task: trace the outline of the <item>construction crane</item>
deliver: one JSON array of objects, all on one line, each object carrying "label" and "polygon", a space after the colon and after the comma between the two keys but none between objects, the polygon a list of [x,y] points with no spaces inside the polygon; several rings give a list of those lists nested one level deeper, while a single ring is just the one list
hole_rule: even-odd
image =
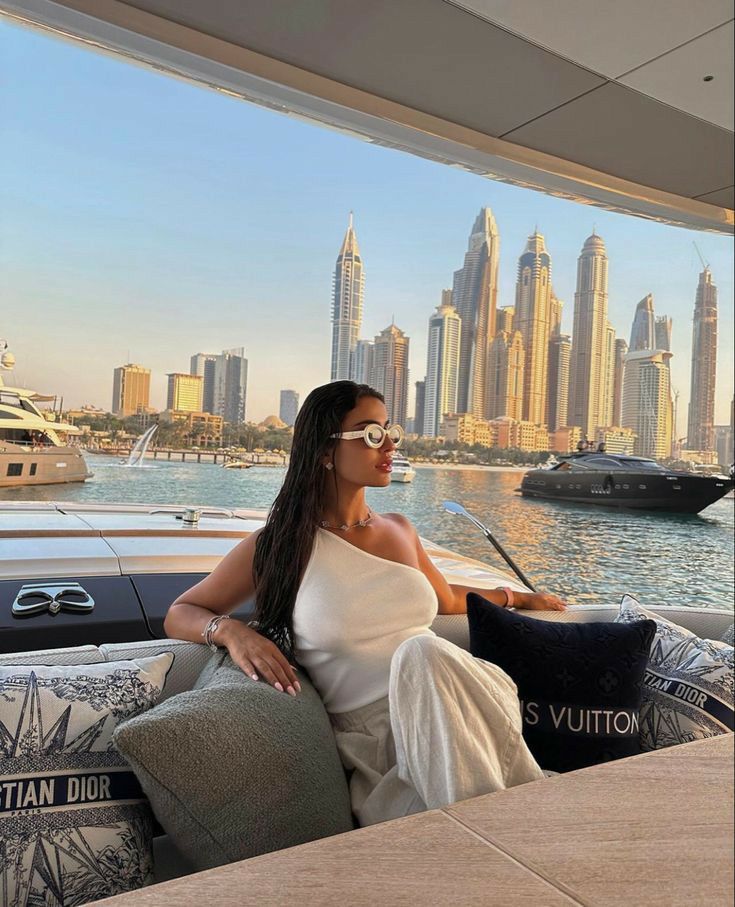
[{"label": "construction crane", "polygon": [[709,271],[709,263],[705,261],[697,244],[695,241],[691,241],[696,251],[704,269]]}]

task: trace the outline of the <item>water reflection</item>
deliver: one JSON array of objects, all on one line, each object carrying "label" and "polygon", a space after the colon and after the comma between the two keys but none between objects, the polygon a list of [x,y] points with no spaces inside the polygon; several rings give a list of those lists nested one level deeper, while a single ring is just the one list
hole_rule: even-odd
[{"label": "water reflection", "polygon": [[[368,491],[368,503],[379,511],[399,511],[409,516],[423,535],[458,552],[503,567],[503,562],[480,532],[465,519],[442,511],[443,500],[457,500],[484,522],[532,582],[541,590],[554,592],[576,603],[617,603],[624,591],[638,596],[644,604],[674,603],[733,608],[733,499],[723,499],[696,516],[608,510],[603,508],[523,499],[516,493],[522,472],[418,468],[415,482]],[[211,464],[156,462],[157,470],[119,470],[107,457],[89,456],[87,460],[96,477],[82,485],[43,486],[1,490],[0,498],[7,500],[81,501],[196,504],[208,506],[269,508],[283,479],[283,468],[254,468],[247,470],[226,470]]]}]

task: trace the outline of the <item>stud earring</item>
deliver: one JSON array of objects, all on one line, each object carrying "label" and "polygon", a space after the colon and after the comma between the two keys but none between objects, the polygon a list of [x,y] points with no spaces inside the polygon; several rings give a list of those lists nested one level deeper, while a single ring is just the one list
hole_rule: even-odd
[{"label": "stud earring", "polygon": [[334,468],[333,464],[331,463],[326,463],[325,466],[326,469],[331,470]]}]

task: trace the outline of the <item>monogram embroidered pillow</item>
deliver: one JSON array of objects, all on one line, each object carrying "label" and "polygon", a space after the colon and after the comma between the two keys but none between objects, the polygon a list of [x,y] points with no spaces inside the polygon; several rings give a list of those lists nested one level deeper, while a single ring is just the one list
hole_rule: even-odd
[{"label": "monogram embroidered pillow", "polygon": [[0,666],[0,900],[19,907],[79,905],[143,886],[152,880],[152,811],[129,765],[112,744],[112,732],[120,721],[145,711],[157,702],[175,656],[168,653],[126,661],[69,666],[55,665]]},{"label": "monogram embroidered pillow", "polygon": [[639,715],[642,681],[656,624],[650,620],[628,625],[611,622],[579,623],[553,623],[527,617],[489,603],[479,595],[469,594],[467,598],[471,653],[502,668],[517,685],[523,721],[523,736],[541,768],[564,772],[639,753]]},{"label": "monogram embroidered pillow", "polygon": [[641,748],[646,751],[730,732],[734,730],[733,646],[720,641],[699,638],[688,630],[645,609],[632,596],[626,595],[622,599],[617,620],[627,624],[645,619],[654,619],[657,628],[648,666],[644,676],[641,716]]}]

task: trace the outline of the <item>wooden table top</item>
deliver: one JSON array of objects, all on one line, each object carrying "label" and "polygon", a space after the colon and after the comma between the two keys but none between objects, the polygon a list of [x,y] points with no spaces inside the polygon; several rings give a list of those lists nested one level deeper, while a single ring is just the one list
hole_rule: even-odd
[{"label": "wooden table top", "polygon": [[385,904],[478,905],[629,905],[700,905],[731,907],[733,898],[733,734],[728,734],[577,771],[458,803],[444,809],[422,813],[165,882],[94,903],[122,907],[182,907],[195,904],[238,905],[381,905]]}]

